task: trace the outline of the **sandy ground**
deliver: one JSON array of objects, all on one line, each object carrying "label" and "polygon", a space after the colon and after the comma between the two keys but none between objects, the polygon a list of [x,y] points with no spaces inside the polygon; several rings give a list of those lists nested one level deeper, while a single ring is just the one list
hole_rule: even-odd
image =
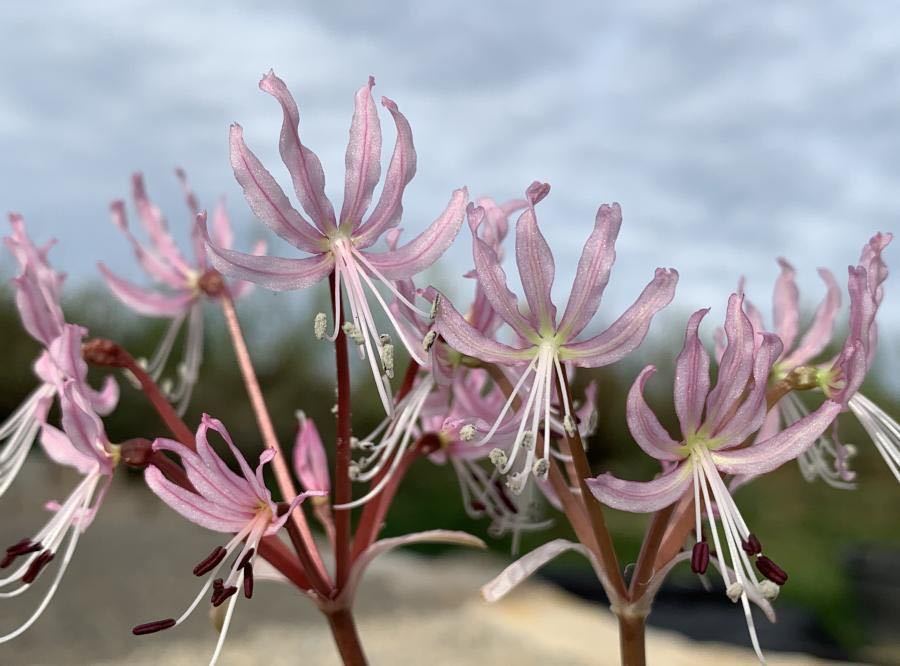
[{"label": "sandy ground", "polygon": [[[200,588],[190,569],[222,539],[177,517],[138,484],[118,479],[94,525],[88,530],[52,604],[31,630],[12,642],[0,646],[0,664],[85,664],[182,665],[207,663],[217,635],[202,607],[182,627],[140,639],[130,634],[133,624],[179,614]],[[609,614],[542,583],[527,583],[500,604],[486,605],[478,595],[478,588],[500,570],[504,563],[489,555],[469,552],[433,560],[396,552],[374,563],[361,589],[357,609],[360,633],[373,664],[426,664],[432,666],[467,664],[565,665],[618,664],[615,622]],[[253,600],[240,599],[220,664],[339,664],[327,627],[313,605],[285,585],[259,582]],[[61,500],[74,477],[35,458],[3,499],[4,514],[0,542],[9,544],[29,534],[47,518],[39,505],[40,490],[56,487]],[[691,641],[671,632],[648,630],[648,657],[651,664],[755,664],[752,652],[739,648]],[[10,630],[35,607],[51,576],[35,589],[0,606],[0,631]],[[812,664],[821,662],[801,655],[770,654],[770,664]]]}]

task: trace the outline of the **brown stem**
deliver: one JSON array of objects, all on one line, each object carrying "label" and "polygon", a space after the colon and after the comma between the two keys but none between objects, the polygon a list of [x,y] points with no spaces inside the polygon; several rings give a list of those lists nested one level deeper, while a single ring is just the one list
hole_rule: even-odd
[{"label": "brown stem", "polygon": [[[343,329],[344,320],[343,306],[338,314],[337,335],[335,342],[335,350],[337,385],[337,430],[334,489],[335,496],[334,505],[348,504],[352,499],[352,487],[349,475],[349,468],[351,461],[351,403],[349,359],[346,336]],[[335,509],[335,549],[337,590],[341,590],[348,579],[351,565],[351,513],[349,509]],[[333,271],[329,278],[332,303],[336,303],[337,298],[335,273]]]},{"label": "brown stem", "polygon": [[618,616],[620,644],[620,654],[622,666],[645,666],[646,661],[645,648],[645,617],[638,615],[631,615],[626,614]]},{"label": "brown stem", "polygon": [[[227,290],[223,290],[219,298],[238,363],[257,422],[265,446],[274,450],[276,454],[272,461],[275,477],[284,500],[289,501],[296,497],[297,493],[284,455],[279,444],[271,417],[269,413],[259,384],[231,297]],[[293,512],[291,518],[301,537],[300,544],[305,552],[297,554],[301,561],[310,563],[309,574],[317,590],[323,593],[328,593],[332,587],[328,574],[314,541],[304,513],[302,509]]]},{"label": "brown stem", "polygon": [[682,549],[689,532],[695,525],[695,519],[694,498],[692,493],[688,492],[676,503],[669,521],[667,528],[656,553],[653,569],[657,570],[673,559]]},{"label": "brown stem", "polygon": [[347,609],[341,609],[326,614],[333,636],[343,662],[345,666],[366,666],[368,662],[362,647],[351,610]]},{"label": "brown stem", "polygon": [[674,503],[654,513],[641,546],[634,572],[629,587],[629,596],[632,601],[639,599],[643,594],[655,574],[656,569],[654,563],[671,516],[675,508]]}]

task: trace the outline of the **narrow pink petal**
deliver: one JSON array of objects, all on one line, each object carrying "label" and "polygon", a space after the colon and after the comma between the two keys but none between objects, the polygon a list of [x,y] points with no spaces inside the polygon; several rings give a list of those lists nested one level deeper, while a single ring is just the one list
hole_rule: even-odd
[{"label": "narrow pink petal", "polygon": [[718,470],[729,474],[746,475],[759,475],[773,470],[798,456],[820,437],[841,411],[843,407],[838,403],[827,399],[818,409],[767,440],[759,442],[747,447],[712,453],[712,458]]},{"label": "narrow pink petal", "polygon": [[435,322],[436,329],[444,338],[451,347],[464,354],[484,361],[506,365],[521,364],[527,362],[534,352],[531,348],[523,350],[516,349],[487,337],[466,321],[443,294],[439,294]]},{"label": "narrow pink petal", "polygon": [[319,159],[314,152],[301,143],[299,132],[299,113],[297,105],[285,83],[270,70],[262,79],[259,84],[260,89],[270,94],[279,102],[283,113],[283,120],[279,143],[280,154],[291,176],[295,191],[302,207],[323,234],[331,231],[336,227],[334,211],[331,203],[325,195],[325,178],[323,169]]},{"label": "narrow pink petal", "polygon": [[779,258],[778,262],[781,268],[781,272],[775,283],[773,298],[773,308],[775,332],[781,339],[785,350],[790,350],[796,340],[799,328],[799,294],[795,279],[795,270],[784,258]]},{"label": "narrow pink petal", "polygon": [[429,267],[449,248],[456,236],[462,223],[468,196],[466,187],[454,191],[446,209],[431,225],[415,238],[397,249],[381,253],[365,252],[366,258],[384,277],[395,280],[409,278]]},{"label": "narrow pink petal", "polygon": [[98,461],[92,456],[86,456],[73,446],[64,432],[45,423],[42,427],[40,440],[42,447],[49,458],[58,464],[76,469],[80,474],[85,475],[95,469]]},{"label": "narrow pink petal", "polygon": [[234,241],[234,235],[231,223],[225,205],[224,197],[220,198],[213,212],[211,222],[210,237],[217,246],[226,249],[231,249]]},{"label": "narrow pink petal", "polygon": [[175,317],[187,311],[198,296],[192,290],[186,290],[169,295],[144,289],[112,273],[102,262],[98,266],[107,285],[114,295],[127,306],[139,314],[154,317]]},{"label": "narrow pink petal", "polygon": [[118,384],[113,376],[109,375],[104,380],[101,389],[97,391],[87,387],[89,392],[89,399],[92,407],[99,415],[104,416],[109,415],[115,408],[118,403],[120,392]]},{"label": "narrow pink petal", "polygon": [[185,171],[181,168],[175,168],[176,176],[180,183],[189,213],[189,218],[191,221],[191,241],[194,252],[194,256],[197,268],[202,271],[207,268],[207,263],[204,244],[202,235],[196,221],[201,211],[199,203],[195,194],[190,184]]},{"label": "narrow pink petal", "polygon": [[826,286],[826,294],[816,311],[811,325],[801,339],[797,347],[781,360],[781,364],[787,369],[792,369],[813,359],[824,350],[830,341],[833,333],[835,318],[841,304],[841,290],[832,273],[826,269],[820,268],[818,272]]},{"label": "narrow pink petal", "polygon": [[241,522],[229,513],[223,516],[221,509],[201,497],[182,488],[168,481],[156,467],[150,465],[144,472],[145,480],[149,488],[164,502],[171,508],[191,522],[214,531],[226,533],[236,533],[242,530],[253,517],[249,516]]},{"label": "narrow pink petal", "polygon": [[334,260],[332,253],[321,254],[301,259],[293,259],[253,255],[218,247],[209,238],[204,226],[204,233],[207,245],[207,252],[211,265],[225,276],[239,280],[248,281],[274,291],[282,291],[306,288],[322,280],[333,270]]},{"label": "narrow pink petal", "polygon": [[131,232],[128,226],[124,202],[120,201],[115,201],[110,204],[110,212],[113,223],[126,237],[132,248],[139,263],[145,272],[156,281],[175,289],[185,286],[187,273],[182,261],[180,265],[174,264],[160,255],[155,249],[146,249]]},{"label": "narrow pink petal", "polygon": [[725,418],[732,412],[745,389],[753,369],[755,343],[752,325],[743,310],[743,295],[732,294],[729,299],[725,323],[725,330],[728,342],[720,362],[716,386],[710,393],[707,400],[706,422],[711,430],[717,430]]},{"label": "narrow pink petal", "polygon": [[331,488],[328,461],[322,441],[314,422],[299,411],[298,416],[298,427],[293,454],[294,471],[302,487],[306,490],[321,490],[329,492]]},{"label": "narrow pink petal", "polygon": [[[190,266],[181,253],[174,239],[169,232],[164,218],[158,207],[151,202],[146,192],[142,174],[138,172],[132,175],[132,194],[139,217],[158,257],[181,273],[185,273],[189,270]],[[196,205],[196,201],[192,200],[191,204]]]},{"label": "narrow pink petal", "polygon": [[[234,280],[230,287],[231,295],[234,300],[239,299],[251,293],[254,287],[254,283],[243,280]],[[255,243],[250,254],[254,256],[264,256],[267,252],[267,243],[264,239]]]},{"label": "narrow pink petal", "polygon": [[887,279],[888,269],[882,258],[883,251],[891,242],[894,234],[888,233],[876,233],[863,248],[858,265],[866,269],[868,280],[867,287],[876,304],[880,306],[883,296],[883,282]]},{"label": "narrow pink petal", "polygon": [[362,217],[370,202],[374,188],[380,177],[381,130],[376,108],[371,92],[375,84],[374,78],[370,76],[368,82],[356,92],[354,112],[351,124],[345,160],[345,184],[344,199],[340,216],[340,226],[355,230],[360,224]]},{"label": "narrow pink petal", "polygon": [[48,297],[48,293],[40,288],[39,279],[31,265],[26,265],[23,274],[13,279],[16,290],[15,302],[24,328],[33,338],[45,346],[49,345],[61,332],[65,320],[58,300]]},{"label": "narrow pink petal", "polygon": [[516,230],[516,260],[524,292],[531,311],[531,316],[534,327],[543,331],[554,331],[556,322],[556,310],[551,298],[551,291],[555,273],[555,265],[553,255],[549,246],[538,226],[534,207],[549,191],[549,185],[535,182],[528,189],[526,196],[530,204],[518,219]]},{"label": "narrow pink petal", "polygon": [[655,479],[647,482],[627,481],[619,479],[608,473],[586,480],[586,484],[596,499],[609,507],[635,513],[643,513],[655,511],[666,507],[678,500],[687,490],[692,482],[691,467],[687,464],[679,464],[671,470],[662,474]]},{"label": "narrow pink petal", "polygon": [[325,248],[324,238],[319,231],[308,223],[291,205],[282,189],[244,142],[242,126],[233,123],[230,132],[230,148],[231,162],[235,177],[242,188],[246,199],[253,213],[268,227],[279,236],[299,249],[315,254],[322,252]]},{"label": "narrow pink petal", "polygon": [[645,337],[654,316],[673,299],[679,273],[673,269],[657,269],[655,277],[645,288],[633,305],[602,333],[582,342],[567,344],[560,348],[560,360],[571,361],[580,367],[600,367],[616,362],[638,347]]},{"label": "narrow pink petal", "polygon": [[99,418],[84,402],[84,398],[76,392],[76,380],[67,380],[60,396],[61,418],[63,429],[72,445],[83,456],[92,458],[105,466],[109,464],[104,447],[106,436],[102,423]]},{"label": "narrow pink petal", "polygon": [[628,427],[637,444],[649,455],[659,460],[678,460],[684,457],[677,452],[679,443],[673,440],[644,400],[643,394],[646,383],[656,371],[655,367],[651,365],[644,368],[630,389],[627,400],[626,411]]},{"label": "narrow pink petal", "polygon": [[622,222],[622,216],[619,204],[601,205],[597,212],[594,229],[586,242],[580,258],[568,303],[560,324],[560,332],[571,339],[578,335],[588,324],[596,313],[604,291],[608,283],[611,270],[615,260],[615,244]]},{"label": "narrow pink petal", "polygon": [[710,386],[709,370],[710,359],[699,337],[698,331],[701,321],[709,311],[708,307],[695,312],[690,318],[687,326],[683,348],[677,359],[674,384],[674,401],[682,432],[687,435],[696,432],[702,421],[703,409]]},{"label": "narrow pink petal", "polygon": [[405,188],[415,175],[417,163],[417,158],[413,142],[411,129],[408,122],[393,101],[383,97],[382,105],[390,111],[396,125],[397,137],[393,154],[388,169],[379,201],[367,220],[362,224],[354,235],[356,246],[362,248],[372,245],[384,231],[396,225],[402,216],[402,198]]},{"label": "narrow pink petal", "polygon": [[201,428],[213,429],[223,438],[231,451],[239,466],[246,481],[257,493],[260,498],[264,498],[268,493],[264,485],[258,480],[256,475],[249,465],[241,452],[235,445],[230,435],[224,425],[221,421],[204,413],[201,422]]}]

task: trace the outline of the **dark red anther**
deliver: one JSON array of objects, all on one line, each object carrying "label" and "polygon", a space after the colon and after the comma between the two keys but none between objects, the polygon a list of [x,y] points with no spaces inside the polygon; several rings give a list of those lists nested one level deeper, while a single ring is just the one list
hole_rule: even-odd
[{"label": "dark red anther", "polygon": [[6,548],[6,553],[12,553],[17,552],[19,548],[26,547],[31,544],[31,539],[26,537],[14,544]]},{"label": "dark red anther", "polygon": [[33,542],[29,539],[26,538],[16,544],[7,548],[6,551],[9,555],[18,556],[40,551],[42,548],[41,542]]},{"label": "dark red anther", "polygon": [[194,575],[201,576],[211,571],[217,566],[218,566],[225,557],[227,553],[226,548],[219,546],[211,552],[210,555],[196,565],[193,570]]},{"label": "dark red anther", "polygon": [[235,586],[229,586],[229,587],[222,589],[214,594],[211,602],[214,607],[218,607],[226,600],[235,594],[239,589]]},{"label": "dark red anther", "polygon": [[240,568],[245,567],[249,563],[253,556],[255,552],[255,548],[250,548],[241,560],[237,567]]},{"label": "dark red anther", "polygon": [[176,620],[172,618],[168,618],[166,619],[158,620],[135,626],[132,630],[132,633],[137,636],[150,634],[171,628],[176,625]]},{"label": "dark red anther", "polygon": [[25,584],[29,584],[33,583],[44,568],[48,564],[54,559],[55,554],[49,551],[45,551],[40,554],[32,561],[21,580]]},{"label": "dark red anther", "polygon": [[470,504],[471,509],[474,511],[482,512],[486,510],[486,505],[482,501],[478,500],[472,500]]},{"label": "dark red anther", "polygon": [[702,575],[706,573],[709,563],[710,553],[709,546],[705,541],[701,541],[694,544],[691,559],[691,568],[694,573]]},{"label": "dark red anther", "polygon": [[9,553],[7,553],[1,561],[0,559],[0,569],[4,569],[10,566],[17,556]]},{"label": "dark red anther", "polygon": [[419,449],[422,455],[429,455],[439,450],[442,446],[440,438],[437,433],[432,433],[431,432],[423,434],[418,443]]},{"label": "dark red anther", "polygon": [[769,558],[765,556],[759,556],[756,560],[756,566],[759,572],[768,579],[780,586],[784,585],[788,578],[787,573],[783,570]]},{"label": "dark red anther", "polygon": [[742,541],[742,547],[747,554],[751,556],[757,555],[762,552],[762,545],[758,538],[754,534],[749,533],[747,539]]},{"label": "dark red anther", "polygon": [[244,577],[243,582],[243,586],[244,596],[248,599],[252,598],[254,582],[252,566],[249,562],[243,565],[243,573]]}]

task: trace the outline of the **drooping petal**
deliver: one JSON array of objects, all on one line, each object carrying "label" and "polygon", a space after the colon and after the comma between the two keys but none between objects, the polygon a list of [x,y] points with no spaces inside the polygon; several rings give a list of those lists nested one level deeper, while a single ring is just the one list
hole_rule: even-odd
[{"label": "drooping petal", "polygon": [[723,421],[733,410],[735,405],[743,393],[752,372],[755,346],[753,327],[743,310],[743,296],[739,294],[732,294],[729,299],[725,323],[725,330],[728,342],[720,362],[716,386],[709,394],[706,405],[706,423],[712,431],[718,429]]},{"label": "drooping petal", "polygon": [[[832,273],[826,269],[820,268],[818,272],[826,286],[826,295],[818,306],[811,324],[795,349],[788,354],[781,360],[781,364],[787,369],[791,369],[808,362],[816,357],[830,342],[834,327],[835,318],[841,304],[841,290]],[[787,352],[790,348],[785,346]]]},{"label": "drooping petal", "polygon": [[589,323],[597,311],[604,291],[608,283],[611,270],[615,260],[615,244],[622,222],[622,216],[619,204],[602,204],[597,212],[594,229],[586,242],[580,258],[568,303],[560,324],[560,333],[570,339],[576,337]]},{"label": "drooping petal", "polygon": [[535,182],[526,190],[526,197],[530,204],[518,219],[516,230],[516,260],[522,284],[531,313],[532,323],[536,329],[550,331],[555,327],[556,317],[556,309],[551,299],[551,291],[555,273],[555,265],[553,255],[545,238],[538,227],[534,206],[549,193],[549,185]]},{"label": "drooping petal", "polygon": [[259,84],[260,89],[270,94],[279,102],[283,113],[283,120],[279,143],[281,157],[291,176],[296,194],[301,205],[320,231],[327,233],[336,227],[333,206],[325,194],[325,175],[319,159],[314,152],[301,143],[299,132],[299,111],[296,103],[284,82],[270,70],[261,80]]},{"label": "drooping petal", "polygon": [[436,328],[451,347],[462,353],[484,361],[506,365],[526,363],[534,353],[533,349],[516,349],[487,337],[468,323],[462,315],[457,311],[448,298],[438,292],[435,323]]},{"label": "drooping petal", "polygon": [[396,280],[409,278],[429,267],[449,248],[456,236],[463,221],[468,195],[466,187],[454,191],[446,209],[432,224],[416,237],[397,249],[380,253],[363,252],[367,260],[387,279]]},{"label": "drooping petal", "polygon": [[586,480],[587,485],[596,499],[602,503],[613,508],[636,513],[652,512],[666,507],[679,499],[689,487],[692,481],[691,465],[682,463],[676,466],[671,470],[660,475],[655,479],[647,482],[629,481],[621,480],[608,473]]},{"label": "drooping petal", "polygon": [[107,285],[114,295],[127,306],[139,314],[154,317],[175,317],[186,312],[197,298],[197,294],[191,290],[186,289],[169,295],[145,289],[115,275],[101,262],[98,267]]},{"label": "drooping petal", "polygon": [[106,376],[100,390],[94,390],[87,386],[89,397],[92,408],[101,416],[109,415],[115,408],[118,403],[120,392],[118,384],[113,376]]},{"label": "drooping petal", "polygon": [[74,468],[82,475],[86,475],[95,469],[97,465],[97,461],[94,457],[85,455],[73,446],[64,432],[45,423],[42,427],[40,440],[42,447],[49,458],[58,464]]},{"label": "drooping petal", "polygon": [[211,530],[226,533],[235,533],[241,531],[247,524],[247,519],[240,520],[237,516],[225,515],[222,509],[204,499],[199,495],[190,492],[168,481],[156,467],[150,465],[144,472],[145,482],[154,493],[174,510],[188,520],[196,524]]},{"label": "drooping petal", "polygon": [[85,399],[77,391],[77,382],[71,378],[65,382],[60,398],[61,418],[63,429],[72,446],[83,456],[92,458],[105,466],[109,466],[109,461],[104,446],[106,435],[100,418],[84,403]]},{"label": "drooping petal", "polygon": [[779,258],[778,263],[781,268],[781,272],[775,283],[773,298],[773,311],[775,332],[781,339],[785,350],[790,350],[795,342],[799,328],[799,294],[795,279],[795,269],[784,258]]},{"label": "drooping petal", "polygon": [[690,318],[687,326],[683,348],[677,359],[674,384],[674,401],[682,432],[686,434],[696,432],[701,423],[703,410],[710,385],[709,371],[710,359],[699,337],[698,331],[700,323],[709,310],[708,308],[695,312]]},{"label": "drooping petal", "polygon": [[207,245],[207,253],[212,266],[227,277],[254,283],[274,291],[282,291],[306,288],[322,280],[333,270],[334,259],[331,253],[317,255],[301,259],[294,259],[248,254],[215,246],[210,240],[204,224],[203,231]]},{"label": "drooping petal", "polygon": [[324,238],[318,230],[309,224],[292,206],[280,186],[244,142],[242,126],[233,123],[230,132],[230,148],[231,162],[235,177],[242,188],[246,199],[253,213],[268,227],[279,236],[299,249],[314,254],[322,253],[325,249]]},{"label": "drooping petal", "polygon": [[339,225],[355,230],[370,202],[374,188],[380,178],[381,128],[371,91],[375,83],[374,78],[370,76],[368,82],[357,91],[345,160],[345,190]]},{"label": "drooping petal", "polygon": [[362,224],[354,235],[357,248],[365,248],[373,244],[383,232],[397,224],[402,216],[402,198],[405,188],[415,175],[417,163],[417,159],[410,127],[408,122],[393,101],[383,97],[382,104],[391,114],[396,125],[397,137],[393,154],[388,169],[379,201],[367,220]]},{"label": "drooping petal", "polygon": [[15,302],[24,328],[33,338],[45,346],[49,345],[61,332],[65,320],[58,300],[49,296],[46,290],[41,289],[39,276],[31,265],[26,265],[23,274],[13,279],[16,290]]},{"label": "drooping petal", "polygon": [[[255,285],[251,282],[243,280],[234,280],[230,287],[231,294],[233,299],[237,300],[249,294],[253,289]],[[252,249],[251,254],[258,257],[265,256],[267,252],[267,243],[264,239],[255,243]]]},{"label": "drooping petal", "polygon": [[637,443],[647,454],[659,460],[680,460],[683,456],[677,453],[678,442],[674,441],[660,423],[644,399],[643,393],[646,383],[656,371],[655,367],[651,365],[644,368],[630,389],[627,400],[626,415],[629,430]]},{"label": "drooping petal", "polygon": [[770,438],[747,447],[722,451],[711,451],[713,461],[719,471],[739,475],[759,475],[773,470],[798,456],[820,437],[841,411],[842,407],[839,403],[827,399],[818,409]]},{"label": "drooping petal", "polygon": [[320,436],[314,422],[305,416],[302,412],[298,412],[298,429],[294,447],[293,460],[295,473],[302,487],[306,490],[322,490],[330,493],[330,479],[327,456]]},{"label": "drooping petal", "polygon": [[673,269],[657,269],[654,279],[648,284],[635,302],[608,328],[598,335],[582,342],[568,343],[560,348],[560,359],[573,362],[576,366],[587,367],[600,367],[616,362],[638,347],[645,337],[654,316],[673,299],[679,273]]}]

